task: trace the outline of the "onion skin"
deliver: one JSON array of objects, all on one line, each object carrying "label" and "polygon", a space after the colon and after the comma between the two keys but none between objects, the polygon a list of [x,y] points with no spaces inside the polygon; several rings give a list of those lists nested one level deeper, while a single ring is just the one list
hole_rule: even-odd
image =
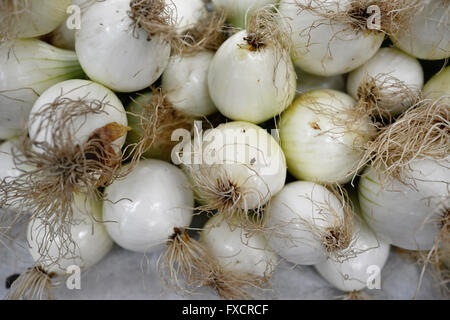
[{"label": "onion skin", "polygon": [[425,85],[423,89],[423,92],[426,98],[433,99],[437,99],[445,95],[450,95],[450,65],[432,77]]},{"label": "onion skin", "polygon": [[[46,252],[43,256],[39,249],[45,240],[45,225],[42,220],[37,218],[33,220],[28,224],[27,233],[27,239],[30,246],[29,249],[34,261],[39,261],[44,269],[47,273],[56,273],[60,275],[66,275],[66,268],[72,265],[77,265],[82,269],[86,269],[91,267],[97,263],[109,252],[112,247],[113,243],[106,230],[104,223],[99,221],[102,221],[102,205],[100,201],[96,200],[87,200],[84,196],[76,195],[73,206],[74,218],[74,224],[71,228],[71,239],[76,247],[75,252],[61,252],[61,241],[68,241],[57,235],[50,244],[45,244]],[[95,221],[87,215],[94,217],[97,221]]]},{"label": "onion skin", "polygon": [[[333,228],[338,218],[344,219],[344,213],[342,205],[338,199],[329,191],[325,187],[311,182],[301,181],[297,181],[286,185],[281,191],[272,198],[266,212],[266,226],[268,230],[268,240],[270,245],[280,256],[293,263],[303,265],[313,265],[325,261],[328,256],[328,252],[322,242],[322,239],[312,232],[312,226],[322,229]],[[330,209],[321,208],[328,201]]]},{"label": "onion skin", "polygon": [[0,49],[0,139],[8,139],[21,133],[24,123],[27,119],[31,109],[34,103],[43,92],[50,87],[62,81],[75,78],[83,78],[84,74],[79,63],[75,52],[59,49],[37,39],[25,39],[3,44]]},{"label": "onion skin", "polygon": [[170,45],[156,37],[148,41],[148,35],[143,29],[137,29],[138,37],[136,37],[132,26],[133,22],[127,13],[130,9],[129,0],[109,0],[91,5],[84,13],[81,20],[83,27],[76,34],[76,51],[81,65],[86,73],[92,80],[100,83],[118,92],[132,92],[141,90],[153,84],[163,72],[168,64],[170,53]]},{"label": "onion skin", "polygon": [[448,195],[447,183],[450,179],[450,172],[447,159],[442,162],[438,162],[431,160],[417,160],[410,164],[410,178],[406,179],[407,183],[415,185],[406,185],[397,180],[392,178],[383,183],[379,181],[383,174],[369,167],[364,171],[358,187],[359,199],[362,214],[369,225],[377,234],[379,238],[398,247],[409,250],[430,250],[433,246],[437,235],[440,229],[439,222],[439,203],[444,201]]},{"label": "onion skin", "polygon": [[233,120],[251,122],[256,124],[261,123],[279,114],[286,109],[295,96],[296,80],[295,70],[290,59],[281,58],[274,47],[264,47],[258,50],[252,49],[244,39],[247,35],[247,31],[241,31],[225,41],[216,53],[211,63],[208,78],[209,91],[212,99],[220,112],[225,116]]},{"label": "onion skin", "polygon": [[[293,103],[281,116],[279,123],[281,146],[286,156],[289,172],[298,179],[324,183],[348,183],[352,178],[354,168],[363,156],[362,151],[356,147],[361,146],[368,142],[373,133],[373,128],[368,117],[353,121],[351,117],[342,111],[351,111],[356,102],[353,98],[343,93],[332,90],[315,90],[299,96]],[[334,121],[341,118],[347,122],[352,122],[345,125]],[[318,107],[325,109],[321,111],[311,110],[312,107]],[[333,114],[324,114],[324,112]]]},{"label": "onion skin", "polygon": [[[70,0],[32,0],[23,2],[26,4],[26,9],[15,18],[11,36],[15,38],[31,38],[40,36],[49,33],[57,28],[64,20],[67,16],[66,11],[67,7],[73,2]],[[3,14],[7,14],[7,12],[0,11],[0,21]],[[0,27],[5,27],[0,24]],[[10,2],[9,0],[4,2]]]},{"label": "onion skin", "polygon": [[[375,266],[382,270],[388,258],[391,245],[376,238],[373,232],[365,226],[363,227],[358,227],[356,231],[356,241],[351,245],[357,253],[354,257],[349,257],[347,261],[339,262],[329,259],[314,266],[320,274],[335,287],[345,292],[350,292],[362,290],[367,287],[367,281],[371,275],[369,268]],[[379,276],[382,278],[382,272]]]},{"label": "onion skin", "polygon": [[166,69],[162,77],[162,82],[161,86],[167,93],[167,97],[173,105],[174,108],[192,116],[198,117],[207,116],[217,112],[217,109],[209,94],[208,85],[208,73],[210,64],[215,54],[209,51],[202,51],[194,55],[184,56],[172,56]]},{"label": "onion skin", "polygon": [[[350,25],[335,22],[331,23],[320,23],[320,19],[324,19],[307,10],[300,11],[295,2],[290,0],[281,0],[279,9],[282,15],[290,26],[292,31],[291,36],[293,44],[292,57],[295,65],[304,71],[313,74],[321,76],[330,76],[347,73],[355,69],[371,58],[380,48],[384,38],[384,33],[375,30],[361,31],[350,30]],[[337,2],[334,0],[324,0],[320,2],[330,5]],[[347,5],[349,1],[339,1],[340,8]],[[297,0],[305,5],[312,1],[307,0]],[[348,31],[343,34],[343,29]]]},{"label": "onion skin", "polygon": [[409,22],[404,23],[397,33],[390,36],[395,46],[417,58],[427,60],[438,60],[450,57],[450,33],[448,32],[450,23],[448,4],[448,0],[427,0],[424,9],[410,19]]},{"label": "onion skin", "polygon": [[277,260],[277,256],[268,246],[267,239],[261,234],[257,234],[247,237],[243,236],[245,231],[241,228],[237,227],[232,228],[226,222],[222,220],[216,215],[207,222],[200,236],[200,241],[205,247],[217,260],[220,265],[228,272],[244,274],[252,274],[259,277],[264,277],[272,273],[275,267]]},{"label": "onion skin", "polygon": [[278,0],[212,0],[215,10],[224,10],[227,16],[227,20],[235,27],[245,29],[246,15],[248,11],[248,17],[252,15],[252,13],[261,8],[267,5],[274,4],[278,3]]},{"label": "onion skin", "polygon": [[162,248],[174,233],[174,228],[185,228],[190,225],[193,215],[194,201],[192,192],[189,187],[189,182],[182,171],[169,163],[158,160],[141,160],[137,167],[125,178],[112,184],[105,191],[111,201],[105,202],[103,206],[104,218],[108,222],[106,226],[109,234],[117,244],[126,249],[137,252],[153,252]]}]

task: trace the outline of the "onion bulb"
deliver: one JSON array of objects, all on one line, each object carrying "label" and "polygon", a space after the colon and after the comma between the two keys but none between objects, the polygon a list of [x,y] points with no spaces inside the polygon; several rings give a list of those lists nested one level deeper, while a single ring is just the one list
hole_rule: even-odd
[{"label": "onion bulb", "polygon": [[368,116],[360,117],[356,110],[354,99],[346,94],[332,90],[317,90],[300,95],[282,115],[279,123],[281,146],[286,156],[289,172],[299,179],[324,183],[345,183],[350,181],[358,164],[364,155],[364,147],[374,134],[374,129]]},{"label": "onion bulb", "polygon": [[170,45],[159,36],[151,36],[139,26],[133,27],[136,22],[129,16],[130,6],[130,0],[108,0],[92,4],[83,14],[81,20],[82,28],[76,32],[76,51],[81,65],[86,73],[91,79],[119,92],[129,92],[138,91],[150,86],[158,79],[168,64],[170,53]]},{"label": "onion bulb", "polygon": [[450,158],[444,161],[435,161],[426,159],[416,160],[410,163],[406,177],[393,178],[385,177],[383,171],[374,169],[370,167],[365,170],[362,176],[358,187],[360,205],[365,218],[371,227],[383,240],[396,246],[409,250],[430,250],[433,246],[442,226],[442,222],[447,214],[449,193],[447,184],[450,180]]},{"label": "onion bulb", "polygon": [[374,285],[377,280],[372,276],[381,277],[381,273],[389,255],[390,247],[388,243],[378,239],[373,232],[366,226],[361,223],[355,223],[355,240],[352,246],[355,255],[350,257],[344,261],[339,261],[331,258],[314,266],[322,276],[335,287],[345,292],[352,293],[362,290],[368,286]]},{"label": "onion bulb", "polygon": [[14,160],[13,155],[17,152],[16,147],[17,139],[12,139],[4,142],[0,144],[0,182],[6,179],[14,178],[20,175],[20,170],[17,169]]},{"label": "onion bulb", "polygon": [[450,34],[448,31],[450,27],[450,7],[447,0],[425,0],[420,2],[420,9],[415,11],[414,15],[404,22],[401,26],[395,33],[391,35],[391,39],[398,48],[417,58],[427,60],[437,60],[450,57]]},{"label": "onion bulb", "polygon": [[194,155],[201,155],[200,159],[183,149],[182,163],[189,173],[198,196],[206,204],[200,208],[206,211],[217,209],[219,215],[232,225],[237,222],[240,226],[255,226],[250,210],[253,210],[260,213],[262,206],[269,201],[271,197],[280,191],[284,185],[286,176],[286,163],[284,155],[276,140],[263,129],[251,123],[235,121],[220,125],[216,128],[206,132],[199,144],[194,147]]},{"label": "onion bulb", "polygon": [[[42,37],[48,42],[56,47],[69,50],[75,50],[75,38],[76,28],[72,28],[72,25],[69,29],[68,23],[72,23],[73,17],[69,17],[57,28],[49,34]],[[80,8],[80,14],[87,8],[98,0],[72,0],[72,4]]]},{"label": "onion bulb", "polygon": [[246,286],[257,287],[262,287],[266,286],[277,264],[277,256],[268,245],[265,237],[261,234],[246,235],[245,230],[239,227],[233,228],[217,216],[213,216],[205,225],[200,235],[200,241],[216,261],[221,269],[214,274],[215,280],[212,285],[218,292],[221,297],[229,299],[248,299],[249,295],[246,292]]},{"label": "onion bulb", "polygon": [[[209,69],[208,84],[211,97],[218,109],[223,115],[233,120],[240,120],[255,123],[261,123],[281,113],[291,102],[295,96],[296,80],[296,74],[285,43],[287,35],[283,24],[278,23],[276,15],[265,8],[256,12],[250,19],[246,30],[237,33],[224,42],[217,52],[212,61]],[[263,22],[267,28],[260,28]]]},{"label": "onion bulb", "polygon": [[66,9],[71,4],[71,0],[5,0],[0,2],[0,40],[5,39],[28,38],[40,36],[48,33],[57,28],[66,17]]},{"label": "onion bulb", "polygon": [[433,99],[438,99],[443,96],[450,96],[450,66],[442,70],[437,74],[432,77],[425,85],[423,89],[423,92],[426,98]]},{"label": "onion bulb", "polygon": [[114,241],[125,249],[138,252],[153,252],[161,249],[175,232],[175,228],[185,229],[190,225],[193,215],[194,200],[192,192],[189,188],[189,183],[183,172],[171,164],[158,160],[141,160],[133,172],[124,179],[115,182],[105,190],[109,201],[103,203],[104,220],[111,221],[106,225],[108,232]]},{"label": "onion bulb", "polygon": [[368,146],[363,163],[369,164],[362,176],[358,187],[361,209],[371,227],[386,241],[399,247],[410,250],[429,250],[440,245],[439,237],[443,234],[448,233],[448,228],[442,228],[448,220],[449,194],[448,184],[450,180],[449,157],[449,150],[450,140],[449,133],[450,123],[448,99],[443,98],[436,100],[424,100],[417,106],[407,111],[392,124],[381,129],[378,135]]},{"label": "onion bulb", "polygon": [[30,110],[40,94],[53,85],[64,80],[83,77],[83,73],[78,61],[75,52],[58,49],[44,42],[34,39],[28,39],[24,40],[18,40],[0,47],[0,139],[7,139],[19,134],[28,117]]},{"label": "onion bulb", "polygon": [[32,218],[45,219],[50,237],[65,237],[68,246],[72,245],[69,235],[70,228],[75,217],[73,209],[74,191],[89,199],[99,195],[98,188],[122,176],[119,171],[123,157],[121,149],[128,131],[126,113],[120,101],[111,90],[93,82],[84,80],[68,80],[57,84],[46,90],[34,104],[28,123],[29,134],[20,140],[14,160],[18,168],[23,166],[30,169],[21,171],[20,175],[7,181],[0,189],[0,198],[4,209],[19,208],[15,215],[19,217],[25,212],[32,212]]},{"label": "onion bulb", "polygon": [[109,252],[112,247],[113,243],[106,230],[102,220],[101,202],[78,195],[74,195],[73,211],[75,224],[70,227],[70,235],[73,246],[66,246],[67,238],[60,236],[49,237],[49,226],[43,218],[35,218],[28,223],[27,234],[28,249],[34,261],[35,265],[15,280],[8,295],[8,299],[22,299],[51,298],[51,288],[55,286],[57,278],[67,275],[70,266],[75,266],[85,270],[95,265]]},{"label": "onion bulb", "polygon": [[349,74],[347,81],[347,92],[357,100],[361,106],[366,109],[369,114],[374,112],[383,113],[393,116],[400,114],[419,100],[424,80],[423,70],[419,62],[414,58],[394,48],[381,48],[376,55],[363,65]]},{"label": "onion bulb", "polygon": [[227,16],[227,20],[235,27],[240,28],[245,28],[246,22],[246,18],[251,16],[256,10],[268,5],[272,4],[276,4],[279,0],[212,0],[213,5],[216,10],[223,10]]},{"label": "onion bulb", "polygon": [[288,184],[277,194],[272,198],[267,209],[265,217],[265,225],[267,229],[269,245],[282,257],[293,263],[303,265],[312,265],[325,261],[332,252],[344,250],[348,247],[352,239],[353,233],[351,219],[342,201],[326,188],[318,184],[304,181],[296,181]]},{"label": "onion bulb", "polygon": [[[290,26],[293,45],[292,57],[296,66],[309,73],[322,76],[330,76],[350,72],[370,59],[379,50],[384,38],[384,33],[377,30],[371,30],[367,28],[367,19],[365,15],[369,3],[363,5],[358,1],[348,1],[322,0],[318,1],[302,0],[295,1],[287,0],[281,0],[279,8],[280,12]],[[364,14],[357,14],[360,10]],[[354,22],[353,15],[356,17]]]},{"label": "onion bulb", "polygon": [[167,92],[167,97],[172,103],[174,108],[183,112],[189,115],[198,117],[207,116],[217,112],[217,110],[209,94],[208,87],[208,75],[209,67],[214,56],[214,53],[207,51],[201,51],[189,56],[179,55],[172,56],[166,69],[163,74],[161,87]]}]

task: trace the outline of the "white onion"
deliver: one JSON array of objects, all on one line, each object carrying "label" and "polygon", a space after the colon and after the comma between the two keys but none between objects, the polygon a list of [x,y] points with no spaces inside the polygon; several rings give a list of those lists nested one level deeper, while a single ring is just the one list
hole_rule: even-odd
[{"label": "white onion", "polygon": [[175,55],[171,57],[168,65],[163,74],[161,87],[167,91],[167,97],[173,105],[174,108],[183,112],[189,115],[200,117],[209,115],[216,112],[217,110],[209,94],[207,77],[210,64],[215,54],[209,51],[202,51],[191,55]]},{"label": "white onion", "polygon": [[[363,65],[349,74],[347,81],[347,92],[356,99],[360,99],[358,90],[363,86],[368,85],[373,78],[379,91],[379,96],[374,97],[380,101],[376,104],[383,109],[388,110],[391,115],[395,115],[401,113],[411,106],[415,101],[414,97],[417,97],[422,88],[424,80],[423,70],[419,62],[414,58],[394,48],[381,48],[378,53]],[[375,94],[371,88],[372,93]]]},{"label": "white onion", "polygon": [[164,0],[167,6],[175,8],[175,20],[177,31],[180,34],[195,26],[206,12],[206,8],[204,2],[201,0]]},{"label": "white onion", "polygon": [[73,209],[74,215],[70,233],[73,243],[72,252],[61,252],[61,248],[66,248],[63,243],[68,240],[58,236],[54,237],[52,242],[44,244],[45,253],[42,253],[42,243],[46,242],[46,235],[49,231],[46,228],[46,223],[38,218],[30,221],[27,230],[27,238],[29,246],[29,250],[35,262],[38,262],[43,269],[50,274],[54,272],[60,275],[66,274],[66,268],[72,265],[76,265],[82,269],[86,269],[94,265],[102,259],[109,251],[112,247],[113,242],[106,231],[104,223],[93,221],[88,215],[94,217],[98,221],[102,221],[102,209],[101,202],[94,200],[88,200],[83,196],[77,195],[73,204]]},{"label": "white onion", "polygon": [[297,95],[311,91],[315,90],[324,89],[330,89],[340,91],[346,91],[346,83],[344,75],[338,75],[326,77],[319,76],[310,74],[300,70],[301,69],[296,69],[297,77],[297,87],[296,91]]},{"label": "white onion", "polygon": [[397,32],[390,37],[397,47],[417,58],[428,60],[437,60],[450,57],[450,35],[449,31],[450,23],[450,7],[447,0],[425,0],[421,3],[424,4],[424,8],[417,13],[407,21],[403,23]]},{"label": "white onion", "polygon": [[[8,33],[7,36],[11,36],[15,38],[28,38],[35,37],[46,34],[57,28],[60,23],[66,18],[66,9],[71,4],[71,0],[14,0],[16,1],[4,0],[0,5],[0,28],[4,31]],[[11,13],[11,10],[18,11],[18,14]]]},{"label": "white onion", "polygon": [[27,119],[33,104],[44,91],[56,83],[69,79],[83,77],[83,73],[76,56],[75,52],[58,49],[44,42],[34,39],[17,40],[10,44],[5,44],[0,47],[0,139],[7,139],[20,133],[23,126]]},{"label": "white onion", "polygon": [[[70,50],[75,50],[75,38],[76,28],[68,28],[68,23],[71,22],[76,21],[77,17],[73,16],[69,16],[64,22],[59,25],[60,26],[44,38],[53,45],[59,48]],[[80,13],[98,0],[72,0],[72,4],[80,8]]]},{"label": "white onion", "polygon": [[201,149],[196,151],[203,155],[202,163],[193,165],[184,159],[184,164],[191,168],[190,172],[196,182],[202,183],[202,187],[197,186],[197,192],[207,203],[213,200],[224,201],[224,206],[230,205],[228,197],[238,200],[231,206],[237,210],[241,209],[245,211],[260,208],[275,194],[281,190],[284,185],[286,176],[286,164],[284,155],[276,140],[263,129],[251,123],[237,121],[220,125],[204,134]]},{"label": "white onion", "polygon": [[[77,145],[82,145],[87,142],[94,131],[114,122],[125,127],[127,126],[127,115],[121,102],[112,91],[94,82],[83,80],[68,80],[57,84],[46,90],[35,103],[31,111],[29,125],[28,124],[30,138],[38,149],[37,143],[45,142],[51,145],[55,145],[54,136],[56,130],[62,128],[55,128],[53,123],[48,123],[48,120],[38,113],[55,101],[60,98],[75,100],[81,100],[88,104],[97,101],[102,101],[101,113],[92,113],[85,116],[77,116],[72,118],[70,129],[72,142]],[[113,147],[119,150],[125,142],[126,136],[123,136],[112,142]],[[63,104],[56,108],[62,114],[67,106]]]},{"label": "white onion", "polygon": [[[389,244],[376,238],[373,232],[369,230],[366,226],[362,226],[356,223],[355,234],[356,241],[351,245],[356,254],[344,261],[339,262],[331,258],[315,266],[318,272],[329,282],[337,288],[343,291],[348,292],[359,291],[371,285],[370,281],[377,281],[373,276],[378,277],[382,276],[381,272],[388,258],[390,249]],[[380,274],[373,274],[379,270]]]},{"label": "white onion", "polygon": [[189,183],[183,172],[171,164],[158,160],[141,160],[137,167],[126,178],[116,181],[106,189],[105,193],[110,201],[104,202],[103,207],[104,219],[108,222],[106,226],[109,234],[117,244],[126,249],[138,252],[151,252],[161,249],[175,232],[174,228],[187,228],[192,221],[194,201],[192,192],[189,188]]},{"label": "white onion", "polygon": [[328,76],[346,73],[355,69],[371,58],[379,50],[384,38],[384,33],[375,30],[361,31],[353,29],[351,25],[341,22],[331,21],[321,17],[311,10],[301,10],[297,3],[307,6],[309,3],[312,8],[325,14],[327,10],[335,12],[346,9],[352,1],[346,0],[342,1],[328,0],[320,1],[320,8],[318,3],[307,0],[300,0],[296,2],[291,0],[281,0],[279,10],[291,28],[291,36],[293,43],[293,59],[296,66],[309,73],[324,76]]},{"label": "white onion", "polygon": [[245,27],[246,17],[251,16],[253,12],[267,5],[276,4],[279,0],[212,0],[213,5],[216,10],[223,10],[227,17],[227,19],[234,27],[243,28]]},{"label": "white onion", "polygon": [[280,256],[293,263],[303,265],[312,265],[325,261],[329,254],[325,245],[323,237],[327,235],[327,229],[333,229],[345,220],[345,215],[342,204],[339,199],[323,186],[311,182],[301,181],[297,181],[286,185],[279,193],[272,198],[266,212],[266,226],[269,232],[268,239],[270,245]]},{"label": "white onion", "polygon": [[385,179],[383,172],[378,172],[369,166],[363,173],[358,188],[361,210],[366,220],[381,239],[396,246],[409,250],[430,250],[433,246],[437,235],[441,228],[442,211],[448,204],[449,193],[447,184],[450,180],[449,157],[441,161],[421,159],[413,161],[406,171],[409,176],[402,176],[404,183],[394,178]]},{"label": "white onion", "polygon": [[295,96],[296,80],[295,70],[290,59],[284,59],[277,48],[269,46],[256,50],[251,47],[244,38],[248,36],[247,31],[242,31],[235,34],[222,44],[211,62],[208,78],[209,91],[212,99],[221,113],[230,119],[261,123],[281,113],[290,103]]},{"label": "white onion", "polygon": [[423,92],[426,97],[432,99],[437,99],[445,95],[450,95],[450,66],[442,70],[437,74],[430,79],[425,85],[423,89]]},{"label": "white onion", "polygon": [[170,52],[170,45],[158,37],[153,37],[149,42],[147,33],[142,29],[137,30],[137,37],[135,37],[132,20],[128,15],[130,8],[130,0],[108,0],[93,4],[83,13],[81,21],[82,27],[76,34],[76,51],[81,65],[86,73],[91,79],[119,92],[129,92],[138,91],[147,87],[154,83],[164,71],[169,60]]},{"label": "white onion", "polygon": [[200,241],[208,251],[218,262],[222,266],[225,271],[245,276],[247,274],[253,275],[259,277],[265,277],[270,275],[274,270],[277,263],[277,258],[273,250],[268,247],[267,240],[260,234],[245,236],[245,230],[239,227],[233,228],[216,215],[209,220],[205,226],[200,236]]},{"label": "white onion", "polygon": [[332,90],[316,90],[304,94],[298,97],[293,103],[282,115],[279,123],[281,146],[286,156],[289,172],[299,179],[327,183],[345,183],[350,181],[355,167],[362,158],[363,154],[362,148],[369,140],[373,134],[373,127],[368,117],[364,117],[356,119],[352,114],[356,102],[353,98],[343,93]]}]

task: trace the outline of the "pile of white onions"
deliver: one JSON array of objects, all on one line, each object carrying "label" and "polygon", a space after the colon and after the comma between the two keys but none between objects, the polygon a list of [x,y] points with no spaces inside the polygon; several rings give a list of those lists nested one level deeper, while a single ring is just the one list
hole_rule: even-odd
[{"label": "pile of white onions", "polygon": [[[203,0],[33,0],[1,1],[0,7],[0,140],[0,182],[0,245],[16,224],[27,223],[26,240],[34,264],[14,281],[7,297],[15,300],[51,297],[51,288],[76,265],[83,271],[99,262],[109,251],[114,240],[124,250],[159,256],[151,276],[160,277],[180,294],[208,286],[223,299],[250,299],[270,290],[281,263],[311,267],[348,298],[362,298],[383,284],[391,245],[415,253],[422,264],[417,291],[429,266],[446,284],[450,257],[450,147],[450,67],[439,68],[450,55],[448,0],[351,1],[323,0],[213,0],[208,10]],[[422,60],[439,60],[432,71]],[[196,215],[209,219],[199,228]]]}]

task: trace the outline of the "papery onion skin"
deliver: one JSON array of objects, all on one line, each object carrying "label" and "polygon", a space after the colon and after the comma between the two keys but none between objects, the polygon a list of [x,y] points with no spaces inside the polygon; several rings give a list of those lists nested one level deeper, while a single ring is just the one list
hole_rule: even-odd
[{"label": "papery onion skin", "polygon": [[449,5],[447,0],[429,0],[423,1],[425,7],[403,24],[396,34],[390,35],[395,46],[415,57],[426,60],[435,60],[444,59],[450,57],[450,34],[448,30],[450,26]]},{"label": "papery onion skin", "polygon": [[220,112],[227,117],[233,120],[246,121],[259,124],[279,114],[288,106],[295,96],[296,80],[295,70],[291,61],[282,57],[276,48],[269,46],[256,50],[250,48],[249,44],[244,39],[247,35],[247,31],[241,31],[224,42],[215,55],[210,66],[208,78],[209,91],[212,99]]},{"label": "papery onion skin", "polygon": [[173,105],[174,108],[192,116],[197,117],[208,116],[218,111],[210,96],[208,88],[208,73],[210,64],[215,54],[209,51],[202,51],[193,55],[185,56],[175,55],[171,57],[168,65],[163,74],[161,87],[167,92],[167,97]]},{"label": "papery onion skin", "polygon": [[[65,275],[69,266],[76,265],[82,269],[86,269],[96,264],[109,252],[112,247],[113,243],[107,232],[102,219],[102,202],[94,199],[88,199],[84,196],[76,195],[73,207],[74,215],[73,219],[74,223],[71,229],[71,239],[74,244],[74,252],[61,252],[61,246],[66,247],[62,243],[67,240],[60,236],[56,236],[51,243],[45,245],[46,252],[44,253],[40,250],[42,243],[46,241],[45,222],[37,218],[29,222],[27,230],[27,239],[29,246],[29,250],[34,260],[39,263],[47,273],[55,273],[59,275]],[[90,217],[94,217],[98,221],[95,221]]]},{"label": "papery onion skin", "polygon": [[257,234],[246,237],[244,229],[237,227],[231,227],[217,216],[213,216],[205,225],[200,235],[200,241],[210,253],[214,256],[225,271],[243,274],[252,274],[259,277],[264,277],[269,275],[274,271],[277,261],[277,257],[273,250],[269,247],[266,238],[261,234]]},{"label": "papery onion skin", "polygon": [[[73,2],[70,0],[19,0],[17,4],[22,4],[25,8],[20,8],[22,13],[18,15],[16,15],[12,22],[11,33],[8,37],[19,38],[30,38],[40,36],[48,33],[56,29],[64,20],[67,16],[66,11],[67,7]],[[1,15],[8,15],[8,11],[4,11],[0,10],[0,21],[6,22],[5,18]],[[11,0],[5,0],[4,8],[7,8]],[[8,28],[0,23],[0,28]]]},{"label": "papery onion skin", "polygon": [[132,20],[128,15],[130,0],[109,0],[102,2],[98,2],[89,7],[83,14],[81,21],[83,26],[76,34],[76,51],[83,69],[91,79],[119,92],[132,92],[141,90],[153,84],[163,72],[168,64],[170,53],[170,45],[157,37],[148,40],[148,35],[143,29],[137,29],[135,34]]},{"label": "papery onion skin", "polygon": [[158,160],[141,160],[133,172],[123,179],[115,182],[110,186],[105,191],[111,201],[105,202],[103,206],[104,218],[108,222],[106,226],[109,234],[117,244],[126,249],[137,252],[153,252],[162,248],[174,233],[174,228],[185,228],[190,225],[193,215],[194,200],[192,192],[189,187],[189,182],[182,171],[169,163]]},{"label": "papery onion skin", "polygon": [[226,13],[228,21],[235,27],[240,28],[244,28],[246,20],[246,15],[251,16],[252,13],[261,8],[267,5],[274,4],[278,3],[278,0],[212,0],[213,5],[216,10],[222,10]]},{"label": "papery onion skin", "polygon": [[292,263],[303,265],[313,265],[324,261],[328,257],[328,253],[320,238],[313,230],[317,228],[324,230],[328,228],[334,228],[339,218],[344,220],[344,211],[341,203],[334,195],[323,186],[311,182],[301,181],[297,181],[288,184],[277,194],[271,200],[266,212],[266,227],[268,231],[267,235],[270,246],[281,256]]},{"label": "papery onion skin", "polygon": [[366,221],[381,239],[398,247],[410,250],[430,250],[433,246],[437,235],[440,229],[440,213],[441,205],[445,205],[445,202],[449,195],[447,185],[450,180],[449,158],[439,161],[420,159],[411,163],[408,173],[410,177],[405,180],[408,185],[392,178],[384,181],[383,173],[375,171],[372,167],[368,167],[362,175],[358,188],[361,211]]},{"label": "papery onion skin", "polygon": [[[355,241],[352,245],[355,255],[342,262],[340,262],[329,259],[314,266],[317,270],[327,281],[340,290],[347,292],[352,292],[362,290],[368,286],[368,281],[373,274],[378,270],[381,272],[388,258],[390,249],[390,245],[382,240],[377,239],[374,233],[365,226],[359,226],[354,224],[358,226],[355,230]],[[383,279],[383,273],[377,275]]]},{"label": "papery onion skin", "polygon": [[[380,48],[384,38],[384,33],[374,30],[368,30],[364,31],[352,30],[351,25],[338,22],[330,22],[325,18],[319,17],[312,12],[307,10],[300,11],[295,1],[287,0],[281,0],[279,8],[280,12],[292,29],[291,36],[293,43],[292,57],[296,66],[309,73],[322,76],[329,76],[346,73],[355,69],[371,58]],[[321,2],[325,5],[330,5],[330,10],[335,7],[336,0],[325,0]],[[339,6],[342,8],[351,1],[339,1]],[[307,5],[312,1],[306,0],[299,0],[303,5]]]},{"label": "papery onion skin", "polygon": [[85,77],[75,52],[59,49],[39,40],[33,39],[25,39],[3,44],[0,48],[0,139],[7,139],[19,134],[28,117],[30,111],[34,103],[43,92],[53,85],[65,80]]},{"label": "papery onion skin", "polygon": [[326,183],[346,183],[352,179],[353,171],[363,155],[362,148],[369,140],[374,133],[374,129],[368,117],[364,117],[357,120],[351,114],[355,104],[355,100],[346,94],[332,90],[315,90],[299,96],[293,103],[281,116],[279,123],[281,146],[286,156],[289,172],[298,179]]}]

